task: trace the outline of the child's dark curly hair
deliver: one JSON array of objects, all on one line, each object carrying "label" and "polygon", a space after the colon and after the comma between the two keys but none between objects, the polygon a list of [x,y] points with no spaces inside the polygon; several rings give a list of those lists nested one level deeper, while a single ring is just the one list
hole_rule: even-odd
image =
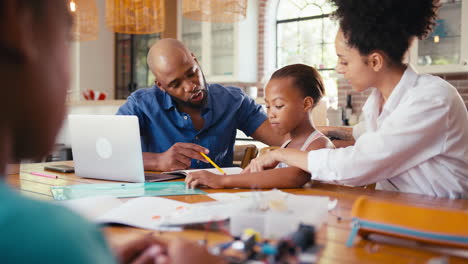
[{"label": "child's dark curly hair", "polygon": [[331,0],[337,7],[334,17],[338,19],[341,28],[350,47],[357,48],[362,55],[367,55],[376,50],[382,51],[395,63],[401,63],[413,37],[422,38],[431,32],[437,15],[436,13],[439,6],[438,0]]},{"label": "child's dark curly hair", "polygon": [[318,71],[314,68],[310,66],[302,64],[291,64],[279,69],[273,73],[270,79],[293,78],[293,82],[295,87],[299,89],[302,93],[304,97],[310,96],[314,101],[314,108],[325,94],[325,90],[324,86],[323,81]]}]

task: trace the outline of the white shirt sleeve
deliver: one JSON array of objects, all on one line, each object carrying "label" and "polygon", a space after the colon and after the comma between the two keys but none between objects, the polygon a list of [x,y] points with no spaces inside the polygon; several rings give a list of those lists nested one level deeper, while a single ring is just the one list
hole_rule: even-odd
[{"label": "white shirt sleeve", "polygon": [[362,121],[360,122],[354,126],[353,127],[352,134],[355,140],[357,140],[361,135],[365,133],[365,121]]},{"label": "white shirt sleeve", "polygon": [[352,185],[363,185],[391,178],[441,153],[445,146],[448,128],[448,120],[449,104],[444,97],[422,96],[416,100],[401,101],[398,107],[384,120],[379,129],[362,134],[353,146],[337,149],[324,149],[308,152],[308,166],[312,179]]}]

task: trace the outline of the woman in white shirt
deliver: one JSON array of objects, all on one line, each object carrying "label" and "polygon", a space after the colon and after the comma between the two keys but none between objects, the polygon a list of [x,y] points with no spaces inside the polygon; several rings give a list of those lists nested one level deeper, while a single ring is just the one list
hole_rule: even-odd
[{"label": "woman in white shirt", "polygon": [[[361,92],[368,89],[373,89],[363,108],[364,120],[352,129],[352,134],[355,141],[354,145],[337,149],[324,149],[307,152],[289,149],[281,149],[273,151],[253,161],[246,171],[256,171],[275,166],[280,162],[309,171],[313,180],[360,186],[377,182],[377,189],[398,191],[456,198],[468,198],[468,116],[466,106],[455,88],[441,78],[429,75],[419,75],[410,67],[403,63],[403,58],[409,47],[411,40],[428,34],[434,24],[437,9],[435,3],[431,0],[408,1],[404,0],[362,0],[358,1],[340,0],[333,0],[337,7],[336,15],[340,24],[340,29],[336,36],[335,45],[339,61],[336,69],[338,73],[343,74],[354,90]],[[351,132],[349,128],[339,132]]]}]

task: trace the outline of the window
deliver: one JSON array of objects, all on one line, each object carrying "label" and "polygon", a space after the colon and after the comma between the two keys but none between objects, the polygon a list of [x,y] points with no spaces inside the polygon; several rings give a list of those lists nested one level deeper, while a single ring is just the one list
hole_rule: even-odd
[{"label": "window", "polygon": [[337,58],[334,45],[335,35],[338,29],[338,23],[330,18],[334,8],[327,0],[280,0],[278,3],[276,21],[276,67],[279,68],[290,64],[301,63],[313,66],[320,72],[325,83],[327,97],[329,104],[336,107],[337,103],[337,76],[334,69],[337,62]]},{"label": "window", "polygon": [[147,54],[150,48],[156,41],[160,39],[160,34],[134,35],[116,33],[116,90],[115,95],[116,99],[126,99],[130,94],[137,89],[142,88],[152,87],[154,83],[154,77],[147,65]]}]

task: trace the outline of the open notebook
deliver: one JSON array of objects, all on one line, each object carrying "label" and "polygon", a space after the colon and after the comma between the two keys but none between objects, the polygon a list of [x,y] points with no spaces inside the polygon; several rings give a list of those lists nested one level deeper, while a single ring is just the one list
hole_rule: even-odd
[{"label": "open notebook", "polygon": [[[212,194],[209,196],[218,201],[190,204],[159,197],[145,197],[135,198],[125,202],[113,197],[105,196],[85,198],[58,202],[97,223],[115,223],[149,229],[158,230],[183,226],[237,218],[245,218],[245,211],[262,206],[262,212],[281,210],[288,215],[289,220],[292,216],[294,221],[309,224],[319,225],[326,219],[330,204],[328,197],[308,196],[288,194],[277,190],[260,192],[245,192],[233,194],[227,193]],[[293,230],[298,226],[288,222]]]},{"label": "open notebook", "polygon": [[189,204],[164,198],[156,197],[143,197],[132,199],[126,202],[123,202],[117,198],[109,196],[100,196],[64,201],[59,203],[65,206],[80,214],[91,221],[104,224],[120,224],[149,229],[158,229],[162,218],[176,210],[181,209]]},{"label": "open notebook", "polygon": [[[196,169],[180,170],[164,172],[162,172],[163,174],[178,175],[182,177],[186,177],[190,172],[203,171],[207,171],[216,174],[222,175],[222,173],[218,170],[215,168],[211,169]],[[239,174],[242,172],[242,168],[238,167],[226,167],[221,169],[228,175],[235,174]]]},{"label": "open notebook", "polygon": [[104,224],[120,224],[142,228],[156,230],[166,230],[169,228],[175,231],[186,225],[196,224],[227,220],[232,214],[251,205],[242,201],[230,202],[207,202],[194,204],[190,204],[159,197],[143,197],[132,199],[124,203],[115,197],[103,196],[100,197],[93,197],[63,201],[60,203],[94,222]]}]

